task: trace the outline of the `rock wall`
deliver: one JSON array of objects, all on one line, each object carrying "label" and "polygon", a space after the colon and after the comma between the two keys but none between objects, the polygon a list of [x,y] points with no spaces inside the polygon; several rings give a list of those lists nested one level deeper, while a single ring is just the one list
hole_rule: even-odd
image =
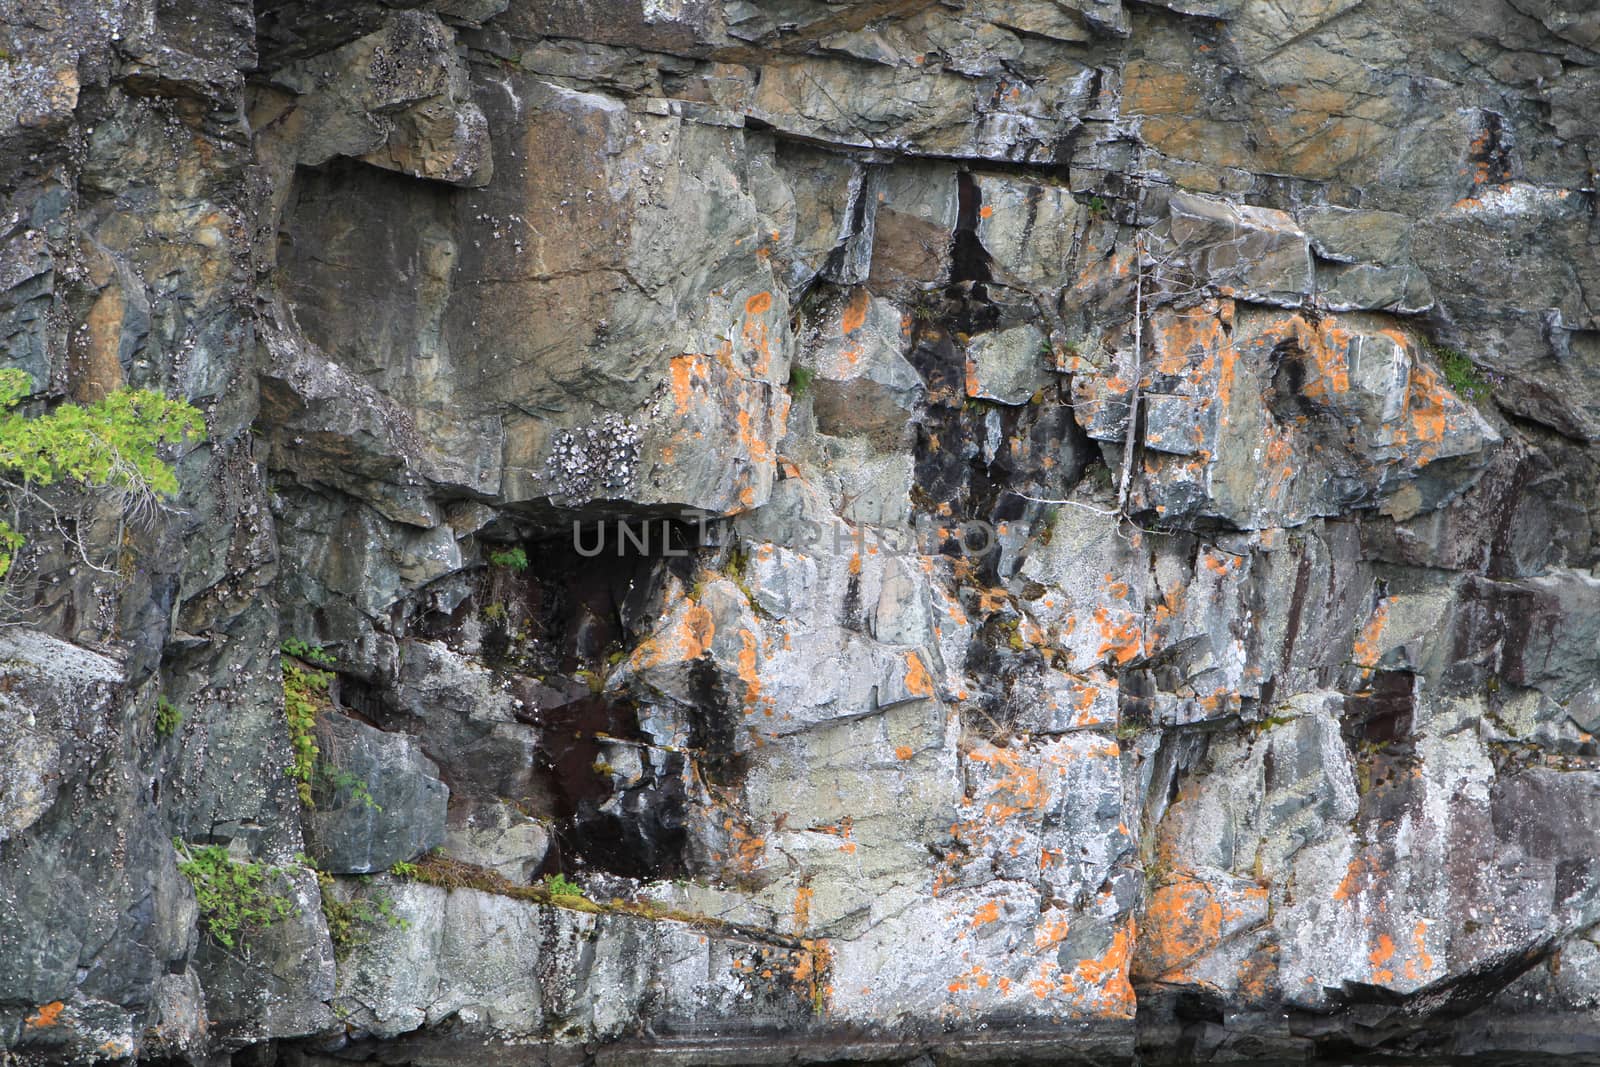
[{"label": "rock wall", "polygon": [[[1600,325],[1596,214],[1600,17],[1578,0],[407,0],[0,1],[0,344],[36,384],[35,409],[133,384],[201,406],[209,436],[174,453],[183,493],[152,517],[67,489],[15,503],[28,544],[6,584],[0,667],[0,1055],[19,1062],[412,1063],[1213,1060],[1388,1052],[1600,1051]],[[285,908],[229,946],[212,933],[174,843],[225,845]],[[315,730],[291,736],[285,684],[314,708]]]}]

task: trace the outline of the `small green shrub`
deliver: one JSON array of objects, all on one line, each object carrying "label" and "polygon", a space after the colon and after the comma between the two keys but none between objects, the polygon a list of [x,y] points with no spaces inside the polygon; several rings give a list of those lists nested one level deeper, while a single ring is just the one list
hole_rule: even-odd
[{"label": "small green shrub", "polygon": [[581,898],[585,896],[584,891],[580,885],[567,879],[563,874],[546,875],[543,881],[543,886],[552,897],[576,897]]},{"label": "small green shrub", "polygon": [[356,898],[346,901],[339,899],[333,891],[335,879],[325,872],[318,871],[317,876],[321,893],[321,906],[337,957],[344,958],[352,950],[370,941],[373,927],[380,923],[394,929],[403,930],[410,929],[409,921],[394,914],[392,901],[386,896],[378,895],[372,899]]},{"label": "small green shrub", "polygon": [[788,386],[791,395],[796,399],[802,397],[810,386],[814,378],[814,371],[800,366],[792,366]]},{"label": "small green shrub", "polygon": [[317,764],[317,776],[330,786],[335,798],[341,793],[348,793],[352,800],[377,813],[381,813],[383,809],[372,797],[366,780],[332,764],[324,761]]},{"label": "small green shrub", "polygon": [[267,883],[281,873],[281,869],[257,863],[233,861],[225,847],[218,845],[190,846],[175,837],[173,844],[179,855],[178,870],[191,882],[207,933],[219,944],[229,949],[240,947],[251,934],[297,912],[289,898],[269,892]]},{"label": "small green shrub", "polygon": [[338,660],[323,648],[311,645],[300,638],[289,638],[282,642],[281,651],[285,654],[321,667],[334,667]]},{"label": "small green shrub", "polygon": [[416,879],[419,869],[415,862],[397,861],[389,868],[389,873],[397,877],[408,879]]},{"label": "small green shrub", "polygon": [[1091,215],[1096,217],[1103,216],[1108,210],[1108,205],[1105,199],[1100,196],[1096,195],[1090,197],[1086,205]]},{"label": "small green shrub", "polygon": [[[157,452],[160,445],[204,436],[204,416],[191,405],[145,390],[119,389],[92,404],[65,404],[46,414],[30,418],[12,410],[32,391],[32,379],[25,370],[0,368],[0,482],[15,477],[14,487],[47,486],[66,479],[121,492],[124,508],[135,510],[178,492],[177,476]],[[0,519],[0,578],[8,572],[24,539],[12,526]]]},{"label": "small green shrub", "polygon": [[158,699],[156,708],[155,725],[157,736],[162,739],[170,737],[182,722],[183,712],[172,704],[165,695],[161,695]]},{"label": "small green shrub", "polygon": [[489,557],[490,562],[496,566],[509,568],[520,572],[527,569],[529,561],[525,551],[520,546],[508,550],[492,552]]}]

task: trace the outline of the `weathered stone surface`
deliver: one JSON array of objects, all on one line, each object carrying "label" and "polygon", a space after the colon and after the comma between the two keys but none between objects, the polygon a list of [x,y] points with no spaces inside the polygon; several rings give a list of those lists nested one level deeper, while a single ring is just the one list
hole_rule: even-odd
[{"label": "weathered stone surface", "polygon": [[[1174,193],[1169,200],[1171,240],[1175,246],[1170,265],[1162,261],[1155,284],[1182,289],[1192,285],[1211,286],[1224,294],[1241,300],[1287,307],[1298,307],[1311,293],[1313,286],[1312,266],[1308,238],[1289,214],[1265,208],[1235,205],[1225,201],[1187,193]],[[1164,261],[1168,254],[1163,250],[1156,253]]]},{"label": "weathered stone surface", "polygon": [[345,715],[332,713],[320,716],[316,730],[323,778],[312,791],[321,798],[305,820],[308,850],[321,870],[339,874],[359,874],[386,870],[396,863],[410,860],[442,843],[449,790],[437,777],[438,767],[421,753],[414,737],[377,730]]},{"label": "weathered stone surface", "polygon": [[1049,381],[1050,346],[1047,337],[1036,326],[1024,325],[999,332],[981,334],[970,342],[967,349],[968,373],[967,391],[970,396],[1010,404],[1023,404]]},{"label": "weathered stone surface", "polygon": [[[30,376],[29,414],[136,385],[201,406],[209,435],[170,449],[181,492],[152,509],[69,485],[0,490],[25,543],[0,599],[0,1059],[650,1063],[654,1062],[1288,1060],[1377,1052],[1596,1049],[1600,455],[1594,199],[1596,18],[1569,0],[1004,1],[959,5],[880,0],[389,0],[0,5],[0,360]],[[268,865],[299,911],[234,953],[204,936],[172,837]],[[331,650],[314,809],[298,801],[279,650],[289,639]],[[365,874],[417,857],[426,883]],[[325,922],[306,851],[332,870]]]},{"label": "weathered stone surface", "polygon": [[279,112],[265,122],[271,138],[293,142],[293,163],[316,167],[336,156],[351,156],[372,164],[420,177],[474,186],[487,184],[493,173],[486,119],[470,98],[467,71],[456,54],[454,33],[430,12],[402,11],[384,29],[344,47],[280,69],[272,80],[301,99],[266,105]]}]

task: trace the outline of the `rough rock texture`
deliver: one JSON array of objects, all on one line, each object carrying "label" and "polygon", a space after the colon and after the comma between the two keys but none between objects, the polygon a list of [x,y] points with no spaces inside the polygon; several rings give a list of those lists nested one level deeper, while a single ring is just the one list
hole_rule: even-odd
[{"label": "rough rock texture", "polygon": [[[183,491],[152,512],[65,487],[4,503],[27,543],[0,596],[0,1060],[277,1063],[1125,1062],[1337,1055],[1600,1052],[1600,339],[1595,173],[1600,165],[1600,18],[1579,0],[854,0],[128,0],[0,0],[0,363],[32,375],[30,412],[136,385],[188,399],[206,413],[208,436],[171,452]],[[173,839],[253,865],[272,908],[229,945],[208,922]],[[290,730],[284,686],[313,723]]]}]

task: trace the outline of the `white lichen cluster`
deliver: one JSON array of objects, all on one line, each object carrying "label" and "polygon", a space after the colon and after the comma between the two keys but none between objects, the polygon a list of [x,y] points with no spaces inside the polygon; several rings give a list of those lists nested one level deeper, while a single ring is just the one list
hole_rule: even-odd
[{"label": "white lichen cluster", "polygon": [[567,506],[576,506],[598,497],[624,495],[632,484],[637,471],[643,430],[641,426],[615,413],[607,413],[592,420],[585,426],[558,432],[553,439],[547,463],[546,480],[552,487],[551,499]]}]

